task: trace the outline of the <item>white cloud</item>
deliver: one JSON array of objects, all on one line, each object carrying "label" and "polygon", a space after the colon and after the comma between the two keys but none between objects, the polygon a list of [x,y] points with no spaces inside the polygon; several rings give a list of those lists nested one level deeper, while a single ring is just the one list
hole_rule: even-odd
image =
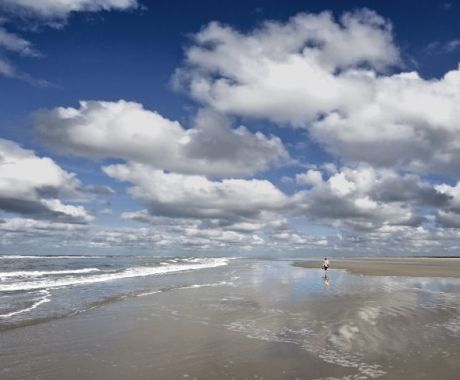
[{"label": "white cloud", "polygon": [[454,39],[448,41],[442,42],[438,41],[434,41],[428,44],[426,51],[429,54],[433,54],[450,53],[454,52],[458,50],[460,46],[460,39]]},{"label": "white cloud", "polygon": [[288,220],[280,217],[275,213],[263,212],[257,220],[232,221],[215,219],[196,219],[176,217],[172,218],[158,216],[151,213],[147,210],[136,212],[123,213],[122,218],[152,225],[157,232],[161,231],[162,236],[170,242],[174,247],[215,248],[224,249],[234,247],[249,249],[272,249],[286,251],[302,248],[304,250],[310,247],[326,246],[328,242],[327,238],[298,233],[289,224]]},{"label": "white cloud", "polygon": [[[107,229],[92,231],[82,240],[95,247],[119,246],[200,248],[205,249],[240,247],[282,250],[304,247],[380,252],[386,249],[413,252],[421,250],[451,249],[459,235],[453,229],[460,227],[460,185],[439,184],[435,186],[421,175],[432,172],[457,173],[460,167],[460,70],[452,70],[439,79],[426,80],[415,73],[392,73],[401,62],[399,50],[393,41],[391,24],[373,12],[363,10],[346,14],[336,21],[328,11],[318,15],[300,14],[283,23],[268,22],[246,34],[217,23],[211,23],[194,36],[193,45],[186,50],[186,61],[175,75],[174,81],[202,105],[195,117],[186,127],[134,102],[82,101],[77,109],[60,107],[37,113],[36,129],[43,141],[59,152],[98,160],[117,159],[123,163],[102,167],[110,178],[130,183],[129,194],[143,205],[144,210],[122,213],[122,219],[146,224],[148,228],[128,229]],[[236,125],[233,115],[271,120],[279,125],[306,128],[308,136],[337,158],[337,164],[303,165],[310,170],[283,181],[302,189],[289,197],[267,180],[234,178],[250,176],[291,160],[280,139]],[[22,191],[20,204],[6,197],[8,207],[23,215],[64,214],[70,220],[85,220],[86,210],[80,206],[64,204],[59,195],[64,192],[113,193],[110,188],[83,187],[77,183],[66,190],[61,183],[49,185],[53,177],[44,175],[41,183],[15,185]],[[313,236],[297,231],[291,224],[308,230],[312,221],[320,228],[331,225],[341,231],[339,236]],[[30,230],[39,231],[38,222],[6,220],[3,228],[17,224],[30,225]],[[12,51],[21,52],[21,40],[14,39],[2,43]],[[91,10],[81,7],[52,15],[64,19],[74,10]],[[42,208],[35,214],[29,210],[38,205]],[[74,176],[70,175],[65,182],[70,185]],[[31,153],[35,160],[44,160]]]},{"label": "white cloud", "polygon": [[302,184],[311,185],[313,186],[321,184],[323,180],[321,172],[317,170],[314,170],[310,169],[305,173],[301,173],[296,175],[296,181],[298,184]]},{"label": "white cloud", "polygon": [[125,10],[137,8],[138,4],[137,0],[0,0],[0,12],[2,11],[9,16],[0,20],[0,74],[10,78],[22,80],[30,84],[41,87],[47,87],[51,84],[45,80],[33,78],[30,74],[23,72],[3,57],[5,51],[31,57],[36,57],[41,55],[33,46],[31,42],[17,35],[6,30],[1,24],[23,18],[28,27],[35,28],[34,22],[38,25],[47,24],[45,25],[59,28],[63,26],[70,14],[77,12],[92,12],[116,10]]},{"label": "white cloud", "polygon": [[367,10],[352,13],[346,13],[338,23],[328,11],[318,14],[300,14],[292,18],[287,23],[267,22],[250,33],[243,34],[229,27],[212,22],[194,37],[194,45],[187,50],[185,67],[176,73],[176,82],[187,89],[192,96],[220,111],[258,117],[267,117],[278,122],[290,122],[296,125],[303,125],[308,121],[314,120],[320,114],[334,111],[339,104],[348,107],[357,106],[369,95],[361,83],[339,73],[358,65],[366,64],[378,70],[383,70],[392,65],[399,63],[399,52],[392,42],[391,25],[375,13]]},{"label": "white cloud", "polygon": [[0,7],[9,11],[20,15],[40,18],[45,20],[64,19],[74,12],[91,12],[117,10],[126,10],[132,8],[136,8],[138,5],[137,0],[2,0]]},{"label": "white cloud", "polygon": [[222,219],[231,221],[252,220],[260,218],[264,211],[274,211],[282,209],[288,204],[289,198],[268,181],[260,180],[225,179],[221,181],[212,181],[203,176],[166,173],[160,170],[155,170],[148,166],[135,163],[124,165],[111,165],[103,168],[104,172],[108,175],[119,180],[131,182],[135,185],[129,189],[130,195],[146,203],[151,214],[161,216],[206,219]]},{"label": "white cloud", "polygon": [[243,127],[232,129],[229,124],[229,120],[210,111],[201,110],[196,117],[194,128],[184,129],[179,122],[167,119],[156,112],[144,109],[141,104],[121,100],[117,102],[81,102],[79,109],[62,107],[38,113],[36,119],[36,128],[43,141],[58,151],[86,157],[101,158],[118,158],[150,165],[155,168],[185,173],[201,174],[221,177],[253,174],[258,171],[266,170],[270,163],[274,164],[288,160],[288,154],[279,138],[266,136],[260,132],[252,133]]},{"label": "white cloud", "polygon": [[37,157],[33,151],[27,150],[8,140],[0,139],[0,209],[7,211],[21,214],[36,218],[54,219],[58,221],[81,223],[88,223],[92,218],[82,206],[67,205],[62,203],[59,197],[66,197],[78,194],[80,183],[74,174],[69,173],[62,169],[51,159],[47,157]]},{"label": "white cloud", "polygon": [[442,226],[447,227],[460,228],[460,181],[455,186],[451,186],[447,184],[441,184],[435,186],[436,191],[447,196],[448,197],[448,201],[443,208],[438,210],[436,217],[437,222]]},{"label": "white cloud", "polygon": [[59,231],[66,232],[72,232],[82,230],[86,230],[87,226],[79,224],[67,223],[62,223],[54,221],[40,220],[17,217],[9,218],[0,222],[0,230],[6,233],[22,233],[50,234],[52,235]]},{"label": "white cloud", "polygon": [[271,120],[280,124],[288,124],[309,129],[311,138],[317,141],[330,153],[345,161],[364,162],[377,166],[397,167],[416,172],[438,172],[458,174],[460,138],[460,70],[451,70],[439,79],[428,80],[420,77],[416,72],[389,74],[384,70],[400,62],[399,51],[393,41],[391,25],[375,13],[366,10],[346,14],[336,22],[328,12],[317,15],[300,14],[283,23],[268,22],[250,32],[242,33],[228,26],[212,23],[195,35],[194,44],[186,50],[186,61],[176,75],[176,83],[198,101],[221,112]]},{"label": "white cloud", "polygon": [[447,184],[440,184],[433,187],[439,192],[439,193],[444,194],[450,197],[451,197],[449,204],[450,208],[456,209],[459,213],[460,211],[460,180],[455,186],[451,186]]},{"label": "white cloud", "polygon": [[36,56],[40,54],[33,48],[32,43],[28,41],[13,33],[8,32],[4,28],[0,27],[0,47],[7,50],[27,56]]},{"label": "white cloud", "polygon": [[378,166],[401,167],[417,172],[431,172],[458,173],[460,138],[459,109],[457,105],[460,101],[460,71],[454,69],[438,80],[424,80],[415,73],[406,73],[385,77],[369,76],[368,83],[373,94],[358,107],[347,110],[341,110],[330,113],[320,120],[314,122],[311,131],[313,136],[318,140],[332,153],[346,160],[365,162]]},{"label": "white cloud", "polygon": [[377,170],[369,166],[360,166],[356,168],[343,167],[337,172],[330,175],[328,179],[323,179],[327,174],[313,176],[311,171],[307,172],[306,177],[314,177],[314,181],[305,182],[312,186],[309,190],[300,192],[294,196],[297,200],[298,212],[308,218],[337,227],[356,231],[363,230],[369,231],[382,229],[386,226],[419,226],[429,215],[433,217],[437,210],[448,206],[449,198],[428,183],[413,175],[400,175],[392,170],[384,169]]},{"label": "white cloud", "polygon": [[127,212],[122,214],[123,219],[144,223],[154,226],[156,231],[162,231],[176,247],[227,248],[235,245],[249,249],[263,246],[267,248],[287,250],[318,245],[324,247],[328,241],[323,237],[313,237],[296,232],[289,224],[288,220],[281,216],[296,207],[296,198],[289,198],[268,181],[260,180],[225,179],[220,181],[212,181],[202,176],[174,174],[152,169],[146,165],[132,163],[125,165],[111,165],[103,168],[107,175],[122,181],[127,181],[135,185],[127,190],[134,198],[142,202],[148,208],[137,212]]},{"label": "white cloud", "polygon": [[0,74],[11,78],[17,77],[17,73],[15,68],[7,61],[4,59],[0,58]]}]

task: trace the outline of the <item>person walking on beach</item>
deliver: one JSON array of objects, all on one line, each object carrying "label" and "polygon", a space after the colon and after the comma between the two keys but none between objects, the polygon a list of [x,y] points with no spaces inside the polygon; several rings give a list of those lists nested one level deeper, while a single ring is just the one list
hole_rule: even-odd
[{"label": "person walking on beach", "polygon": [[328,259],[326,256],[324,259],[323,266],[323,268],[326,272],[328,269],[330,264]]}]

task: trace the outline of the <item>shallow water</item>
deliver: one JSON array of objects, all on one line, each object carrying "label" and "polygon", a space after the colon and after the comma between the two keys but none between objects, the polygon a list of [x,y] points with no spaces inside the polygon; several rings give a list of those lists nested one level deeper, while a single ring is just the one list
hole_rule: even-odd
[{"label": "shallow water", "polygon": [[217,267],[227,264],[228,258],[195,258],[132,256],[37,256],[2,255],[0,259],[0,330],[81,312],[98,304],[123,298],[154,289],[161,290],[161,286],[181,286],[181,283],[168,285],[167,280],[158,282],[157,277],[171,274]]},{"label": "shallow water", "polygon": [[226,265],[138,278],[117,280],[58,288],[34,290],[51,292],[51,301],[38,305],[31,313],[51,305],[56,292],[94,292],[90,299],[104,299],[108,289],[116,288],[116,294],[125,294],[123,301],[95,304],[92,309],[72,316],[34,325],[1,332],[0,363],[4,369],[1,378],[10,379],[35,377],[40,379],[77,378],[156,378],[239,379],[250,378],[293,379],[406,379],[437,379],[456,378],[460,370],[460,279],[355,276],[339,270],[331,270],[327,279],[320,270],[293,267],[289,261],[236,259],[226,261]]}]

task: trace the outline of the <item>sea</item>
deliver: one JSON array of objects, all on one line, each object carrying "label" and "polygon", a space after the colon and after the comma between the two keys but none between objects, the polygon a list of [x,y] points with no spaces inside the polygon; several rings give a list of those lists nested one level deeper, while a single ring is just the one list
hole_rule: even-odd
[{"label": "sea", "polygon": [[181,280],[181,273],[213,268],[227,265],[231,258],[220,257],[216,258],[186,257],[125,256],[28,255],[0,255],[0,331],[7,329],[80,313],[105,303],[118,301],[128,297],[139,296],[190,286],[195,287],[209,285],[200,280],[195,283],[188,283]]}]

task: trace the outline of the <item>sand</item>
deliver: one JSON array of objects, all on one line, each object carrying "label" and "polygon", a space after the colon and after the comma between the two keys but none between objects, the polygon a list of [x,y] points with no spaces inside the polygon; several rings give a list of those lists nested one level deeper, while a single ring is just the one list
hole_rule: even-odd
[{"label": "sand", "polygon": [[[451,277],[460,278],[460,258],[348,258],[346,259],[342,258],[340,259],[332,259],[330,269],[343,269],[353,274],[377,276],[398,276],[421,277]],[[297,261],[293,264],[298,267],[311,268],[321,268],[322,261],[304,260],[306,261]]]}]

